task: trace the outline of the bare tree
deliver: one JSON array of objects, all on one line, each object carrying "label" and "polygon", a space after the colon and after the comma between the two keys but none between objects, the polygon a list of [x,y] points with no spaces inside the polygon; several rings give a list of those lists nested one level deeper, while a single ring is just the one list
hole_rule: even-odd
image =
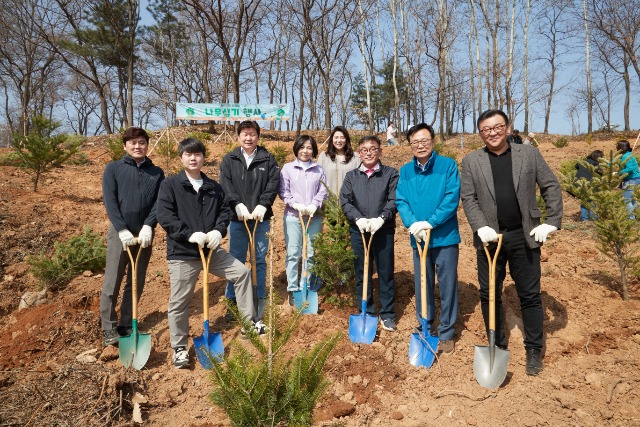
[{"label": "bare tree", "polygon": [[590,136],[593,131],[593,103],[591,75],[590,54],[590,44],[589,21],[587,7],[587,0],[583,0],[583,17],[585,29],[585,65],[586,71],[587,93],[587,101],[588,127],[587,131]]}]

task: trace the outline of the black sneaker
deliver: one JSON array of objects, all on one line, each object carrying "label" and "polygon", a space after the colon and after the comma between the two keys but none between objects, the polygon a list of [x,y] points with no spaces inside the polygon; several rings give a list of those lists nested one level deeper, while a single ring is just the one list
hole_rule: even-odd
[{"label": "black sneaker", "polygon": [[117,329],[118,334],[121,336],[130,336],[132,333],[133,332],[131,327],[122,326],[118,326]]},{"label": "black sneaker", "polygon": [[111,329],[113,330],[103,331],[103,347],[106,347],[110,345],[117,346],[119,342],[119,338],[120,336],[117,330],[118,329]]},{"label": "black sneaker", "polygon": [[174,366],[178,369],[187,368],[189,365],[189,356],[186,347],[183,346],[174,348],[173,362]]},{"label": "black sneaker", "polygon": [[526,350],[526,374],[532,376],[538,375],[539,373],[543,371],[544,367],[542,360],[541,351],[540,349],[528,348]]},{"label": "black sneaker", "polygon": [[396,331],[396,326],[395,322],[393,318],[387,318],[385,319],[381,319],[380,322],[383,329],[389,331]]}]

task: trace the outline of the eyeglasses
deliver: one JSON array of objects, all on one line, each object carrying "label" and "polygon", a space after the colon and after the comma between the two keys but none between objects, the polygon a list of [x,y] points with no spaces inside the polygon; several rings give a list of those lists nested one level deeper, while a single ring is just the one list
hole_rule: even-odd
[{"label": "eyeglasses", "polygon": [[433,139],[424,139],[420,140],[417,140],[410,143],[412,144],[410,144],[412,148],[418,148],[419,146],[428,147],[432,145],[433,145]]},{"label": "eyeglasses", "polygon": [[501,133],[506,127],[508,125],[504,124],[500,124],[493,127],[486,127],[480,130],[480,134],[481,133],[486,136],[486,135],[490,135],[493,131],[497,134]]},{"label": "eyeglasses", "polygon": [[360,153],[365,155],[368,154],[375,154],[381,149],[373,147],[375,148],[373,148],[368,149],[364,148],[359,149],[359,151]]}]

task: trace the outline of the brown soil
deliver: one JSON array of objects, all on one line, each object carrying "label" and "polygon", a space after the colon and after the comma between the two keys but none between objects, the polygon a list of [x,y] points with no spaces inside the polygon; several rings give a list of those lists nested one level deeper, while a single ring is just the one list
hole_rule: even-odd
[{"label": "brown soil", "polygon": [[[461,209],[459,215],[462,240],[459,268],[460,306],[454,354],[441,356],[430,369],[412,367],[408,362],[409,337],[415,325],[412,264],[407,233],[399,219],[396,240],[397,333],[380,331],[373,346],[351,344],[346,333],[352,308],[338,308],[322,302],[318,316],[305,316],[289,345],[292,352],[306,348],[331,331],[345,332],[326,369],[331,384],[315,411],[316,425],[374,426],[487,425],[640,425],[640,357],[640,286],[636,277],[631,284],[631,300],[623,303],[616,265],[597,250],[589,225],[579,222],[579,203],[566,193],[563,227],[543,248],[542,279],[546,334],[545,371],[534,378],[525,375],[520,313],[513,282],[507,277],[505,291],[511,356],[506,383],[494,392],[478,386],[472,371],[474,346],[486,344],[478,297],[475,260],[471,232]],[[101,198],[101,175],[108,159],[104,141],[96,138],[86,150],[89,165],[61,167],[46,175],[37,194],[31,191],[30,178],[25,171],[7,166],[0,167],[0,397],[0,425],[132,425],[134,393],[143,394],[142,415],[145,425],[200,426],[228,426],[230,421],[208,398],[210,387],[207,374],[197,363],[189,370],[175,370],[171,363],[167,314],[169,287],[168,271],[164,255],[167,241],[159,226],[145,290],[140,306],[141,330],[152,333],[153,346],[150,359],[142,371],[124,370],[113,348],[102,349],[98,309],[103,272],[82,274],[57,293],[48,292],[48,303],[17,312],[18,301],[25,291],[38,289],[36,281],[27,271],[26,256],[41,252],[52,253],[53,243],[80,233],[85,224],[104,235],[109,225]],[[584,155],[594,149],[612,149],[617,135],[587,144],[582,140],[572,140],[567,148],[555,148],[548,137],[539,149],[556,172],[562,161]],[[227,345],[239,335],[238,326],[223,323],[223,280],[211,277],[211,317]],[[282,203],[278,200],[275,207],[274,284],[282,298],[285,293]],[[408,146],[384,149],[383,162],[398,168],[411,157]],[[217,178],[218,162],[224,153],[224,143],[210,144],[212,155],[204,171]],[[195,336],[202,334],[199,291],[191,307],[191,333]],[[267,145],[282,144],[290,150],[292,135],[272,132],[265,139]],[[459,139],[449,144],[459,158],[479,143],[477,137],[466,137],[466,149],[460,149]],[[94,349],[97,363],[80,363],[75,356]],[[164,168],[165,162],[155,152],[151,158]],[[283,305],[284,316],[292,313]]]}]

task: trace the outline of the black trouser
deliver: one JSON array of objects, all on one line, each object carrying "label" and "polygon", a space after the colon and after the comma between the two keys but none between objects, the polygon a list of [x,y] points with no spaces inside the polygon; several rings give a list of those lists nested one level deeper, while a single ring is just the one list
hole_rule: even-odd
[{"label": "black trouser", "polygon": [[[540,289],[540,248],[532,249],[527,247],[523,230],[520,229],[503,233],[503,241],[496,265],[496,292],[495,296],[496,314],[496,345],[506,348],[508,344],[504,331],[504,313],[502,305],[502,285],[506,275],[506,264],[508,261],[511,276],[515,283],[517,293],[519,298],[524,329],[524,344],[526,348],[542,349],[543,343],[543,310]],[[489,267],[485,252],[481,249],[477,251],[478,278],[480,285],[480,297],[482,311],[486,327],[488,332],[489,298]],[[489,247],[492,257],[495,252],[496,244],[491,244]]]},{"label": "black trouser", "polygon": [[[395,294],[394,275],[394,240],[395,228],[385,228],[377,231],[373,236],[373,241],[371,245],[370,259],[375,256],[376,267],[378,275],[379,297],[381,306],[380,315],[381,319],[395,318],[394,305]],[[356,256],[354,262],[356,281],[356,297],[359,309],[362,299],[364,265],[364,248],[362,238],[358,227],[350,226],[350,235],[352,248]],[[367,305],[367,312],[371,314],[375,314],[375,305],[373,299],[373,288],[371,279],[373,268],[372,262],[369,262],[369,274]],[[364,233],[368,244],[370,233]]]}]

